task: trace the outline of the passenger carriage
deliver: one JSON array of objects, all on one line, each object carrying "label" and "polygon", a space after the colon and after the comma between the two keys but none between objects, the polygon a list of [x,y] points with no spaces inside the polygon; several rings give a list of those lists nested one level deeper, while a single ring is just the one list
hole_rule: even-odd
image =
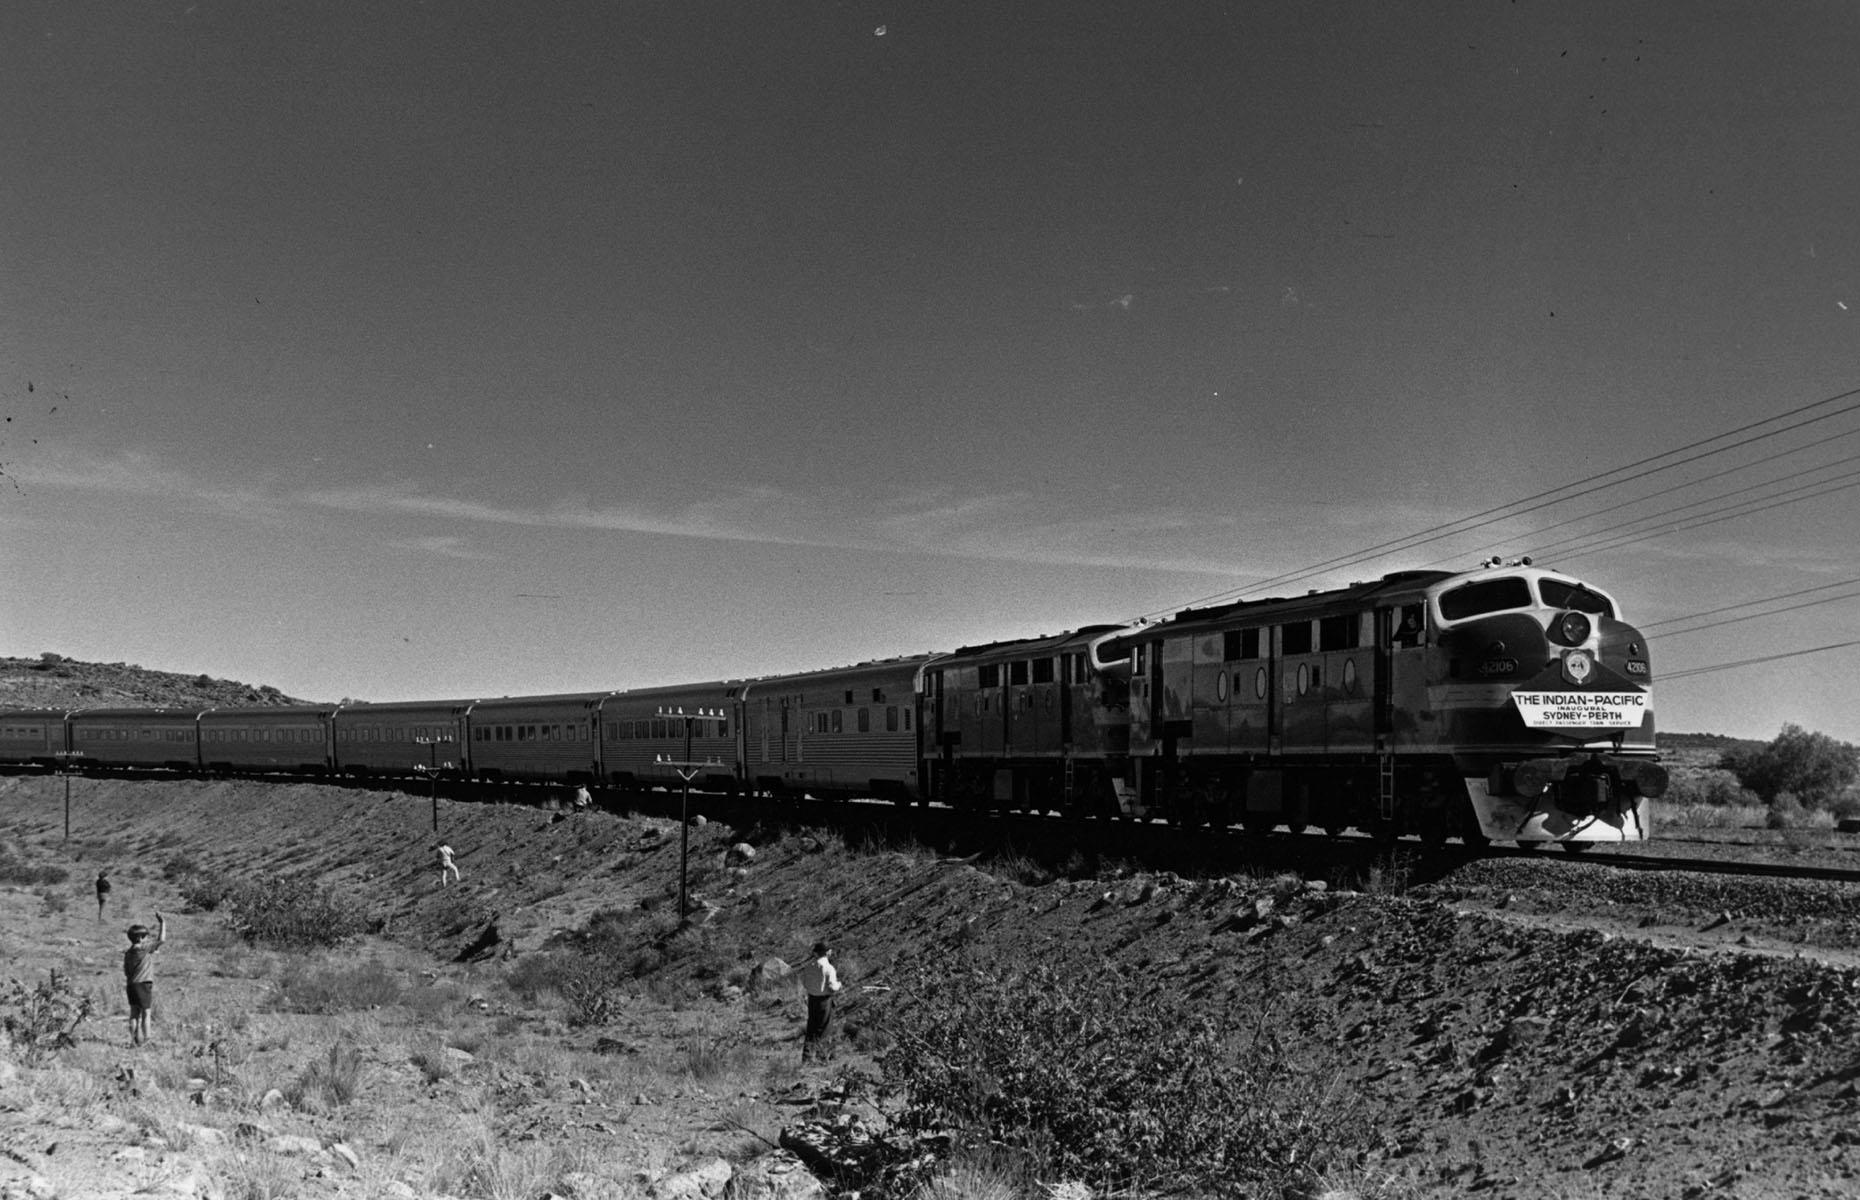
[{"label": "passenger carriage", "polygon": [[154,708],[102,708],[74,711],[67,720],[71,750],[79,755],[78,762],[84,767],[162,769],[190,772],[200,769],[197,721],[201,710]]},{"label": "passenger carriage", "polygon": [[468,734],[467,755],[471,777],[482,780],[540,781],[587,785],[601,779],[597,726],[600,708],[613,692],[593,692],[531,697],[511,697],[473,702],[464,714]]},{"label": "passenger carriage", "polygon": [[344,704],[330,718],[332,770],[352,776],[409,777],[420,768],[450,776],[466,774],[464,721],[472,700],[441,700]]},{"label": "passenger carriage", "polygon": [[[739,790],[742,777],[737,700],[744,685],[741,681],[708,681],[628,690],[607,697],[600,709],[602,778],[616,787],[681,787],[686,771],[695,789],[728,792]],[[692,715],[688,738],[684,715]],[[700,719],[720,714],[722,719]]]},{"label": "passenger carriage", "polygon": [[201,764],[205,770],[226,773],[249,771],[324,774],[332,769],[331,719],[337,708],[333,705],[216,709],[201,713],[197,723]]},{"label": "passenger carriage", "polygon": [[908,800],[920,797],[918,708],[924,667],[934,656],[918,655],[819,671],[762,678],[743,685],[736,701],[741,714],[744,779],[756,790],[773,794],[798,793],[826,797],[867,797]]},{"label": "passenger carriage", "polygon": [[0,712],[0,765],[57,767],[63,760],[60,755],[67,750],[66,721],[71,709],[19,709]]}]

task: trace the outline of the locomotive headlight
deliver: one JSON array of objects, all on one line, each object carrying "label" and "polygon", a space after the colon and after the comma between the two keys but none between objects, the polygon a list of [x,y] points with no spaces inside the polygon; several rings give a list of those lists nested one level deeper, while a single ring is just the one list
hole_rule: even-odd
[{"label": "locomotive headlight", "polygon": [[1548,632],[1552,640],[1567,646],[1578,646],[1587,641],[1591,634],[1593,627],[1588,617],[1583,613],[1571,611],[1560,614],[1551,624]]},{"label": "locomotive headlight", "polygon": [[1585,684],[1593,675],[1595,667],[1593,656],[1586,650],[1577,649],[1569,652],[1563,659],[1563,673],[1568,682],[1579,686]]}]

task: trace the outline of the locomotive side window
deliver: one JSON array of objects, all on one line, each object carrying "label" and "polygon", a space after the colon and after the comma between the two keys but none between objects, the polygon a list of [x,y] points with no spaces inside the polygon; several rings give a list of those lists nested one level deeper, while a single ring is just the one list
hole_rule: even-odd
[{"label": "locomotive side window", "polygon": [[1230,630],[1223,633],[1223,649],[1222,656],[1224,661],[1240,661],[1260,658],[1260,630],[1256,629]]},{"label": "locomotive side window", "polygon": [[1054,683],[1055,674],[1053,659],[1049,657],[1032,660],[1032,683]]},{"label": "locomotive side window", "polygon": [[1361,623],[1356,613],[1322,618],[1319,627],[1319,649],[1323,651],[1354,649],[1360,646]]},{"label": "locomotive side window", "polygon": [[978,667],[978,688],[991,688],[1000,685],[1000,671],[999,664],[988,664]]},{"label": "locomotive side window", "polygon": [[1545,605],[1554,608],[1572,610],[1607,617],[1614,617],[1613,607],[1607,598],[1581,585],[1545,577],[1539,580],[1539,590]]},{"label": "locomotive side window", "polygon": [[1281,626],[1281,653],[1288,655],[1309,653],[1312,649],[1312,624],[1308,621],[1302,621]]},{"label": "locomotive side window", "polygon": [[1025,660],[1017,660],[1009,664],[1009,685],[1024,685],[1028,683],[1029,673],[1029,663]]},{"label": "locomotive side window", "polygon": [[1534,602],[1528,581],[1521,577],[1506,577],[1470,583],[1442,594],[1439,601],[1442,618],[1448,620],[1457,620],[1483,614],[1532,607]]}]

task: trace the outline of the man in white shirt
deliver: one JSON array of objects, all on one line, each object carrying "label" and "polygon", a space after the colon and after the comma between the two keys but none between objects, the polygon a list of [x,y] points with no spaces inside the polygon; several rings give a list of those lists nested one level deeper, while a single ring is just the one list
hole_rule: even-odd
[{"label": "man in white shirt", "polygon": [[841,990],[841,985],[830,959],[831,947],[822,940],[812,947],[813,959],[801,968],[800,976],[807,998],[807,1016],[802,1057],[804,1063],[816,1055],[824,1056],[825,1052],[821,1045],[830,1025],[834,995]]}]

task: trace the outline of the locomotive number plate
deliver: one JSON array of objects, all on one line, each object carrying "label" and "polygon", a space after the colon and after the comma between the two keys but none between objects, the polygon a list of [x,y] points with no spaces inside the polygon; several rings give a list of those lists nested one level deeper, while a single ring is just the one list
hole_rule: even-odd
[{"label": "locomotive number plate", "polygon": [[1529,692],[1517,691],[1511,695],[1527,727],[1535,729],[1586,729],[1600,727],[1639,727],[1649,706],[1650,698],[1644,693]]}]

